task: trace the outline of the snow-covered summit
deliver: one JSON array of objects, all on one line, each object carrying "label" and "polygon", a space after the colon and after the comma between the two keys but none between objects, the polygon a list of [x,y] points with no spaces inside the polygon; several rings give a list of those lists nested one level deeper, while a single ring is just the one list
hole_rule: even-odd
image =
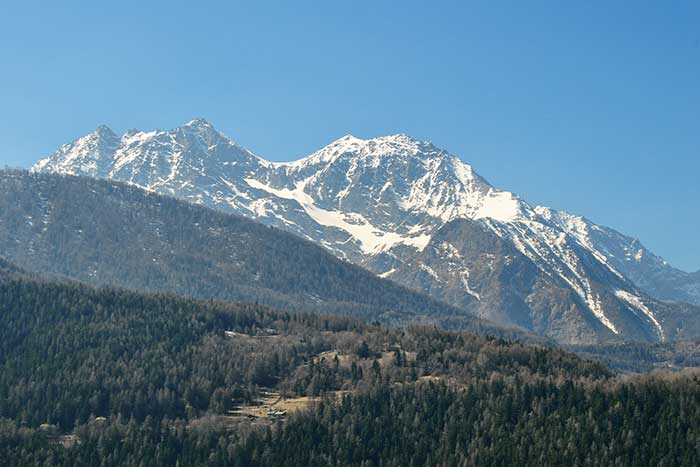
[{"label": "snow-covered summit", "polygon": [[412,214],[429,216],[443,223],[458,217],[490,217],[500,220],[510,220],[523,216],[532,216],[532,210],[513,194],[496,189],[474,171],[472,167],[457,157],[427,141],[421,141],[404,134],[397,134],[364,140],[348,134],[307,157],[283,165],[289,175],[296,179],[313,177],[307,185],[310,190],[317,192],[322,201],[348,205],[373,200],[370,206]]},{"label": "snow-covered summit", "polygon": [[441,151],[434,147],[430,142],[416,140],[404,134],[397,134],[367,139],[363,139],[347,134],[310,155],[291,162],[280,163],[280,165],[299,169],[299,168],[316,166],[322,164],[332,163],[344,158],[354,158],[369,159],[370,163],[377,164],[382,158],[391,157],[403,158],[421,156],[428,158],[440,154]]},{"label": "snow-covered summit", "polygon": [[94,176],[100,176],[111,163],[111,159],[119,144],[119,138],[107,125],[100,125],[93,132],[59,148],[57,152],[50,156],[39,161],[32,168],[37,171],[45,171]]}]

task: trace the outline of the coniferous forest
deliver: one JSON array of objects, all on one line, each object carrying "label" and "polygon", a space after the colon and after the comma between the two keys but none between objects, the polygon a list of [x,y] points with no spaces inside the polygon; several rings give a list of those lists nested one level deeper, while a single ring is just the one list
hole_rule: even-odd
[{"label": "coniferous forest", "polygon": [[[264,306],[197,300],[167,295],[154,295],[32,278],[4,262],[0,266],[0,451],[4,465],[93,465],[116,466],[228,465],[371,466],[441,465],[694,465],[700,455],[700,375],[691,371],[643,376],[616,376],[603,366],[557,348],[511,342],[497,337],[446,331],[430,326],[388,327],[349,318],[275,311]],[[265,404],[285,409],[266,414]]]}]

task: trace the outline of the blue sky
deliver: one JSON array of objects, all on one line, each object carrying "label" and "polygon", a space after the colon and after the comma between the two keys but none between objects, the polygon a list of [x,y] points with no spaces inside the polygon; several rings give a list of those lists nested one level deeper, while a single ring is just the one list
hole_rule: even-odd
[{"label": "blue sky", "polygon": [[637,237],[676,266],[693,271],[700,268],[700,58],[700,2],[320,2],[148,2],[112,2],[4,2],[0,18],[0,165],[27,167],[62,144],[105,123],[116,130],[171,128],[196,117],[208,118],[221,131],[265,158],[285,161],[303,156],[347,133],[365,137],[401,132],[430,141],[460,156],[496,186],[516,192],[528,201],[578,213]]}]

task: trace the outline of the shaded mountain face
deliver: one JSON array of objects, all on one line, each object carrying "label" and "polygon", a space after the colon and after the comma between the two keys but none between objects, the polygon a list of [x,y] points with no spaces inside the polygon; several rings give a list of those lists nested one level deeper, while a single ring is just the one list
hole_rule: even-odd
[{"label": "shaded mountain face", "polygon": [[[460,159],[430,143],[399,135],[364,140],[347,135],[309,156],[290,163],[272,163],[259,158],[222,135],[204,120],[196,120],[173,130],[148,132],[130,131],[120,137],[103,128],[66,146],[34,166],[35,171],[77,174],[123,181],[280,227],[322,246],[337,256],[416,289],[430,293],[464,309],[554,336],[566,342],[585,343],[616,338],[663,340],[669,336],[649,294],[660,299],[700,303],[698,277],[672,268],[628,237],[575,216],[541,207],[532,207],[512,193],[496,189]],[[475,221],[502,244],[492,253],[505,263],[504,251],[519,253],[518,286],[503,289],[484,302],[468,280],[455,277],[442,283],[426,272],[432,263],[461,265],[467,270],[472,259],[458,259],[450,249],[434,248],[439,230],[459,218]],[[505,287],[506,281],[492,282],[492,286]]]},{"label": "shaded mountain face", "polygon": [[575,238],[603,261],[607,262],[614,268],[648,294],[662,301],[683,302],[700,304],[700,272],[688,273],[675,268],[646,248],[638,240],[620,233],[607,227],[597,225],[583,217],[539,207],[538,212]]},{"label": "shaded mountain face", "polygon": [[[522,333],[480,320],[461,310],[377,276],[362,268],[339,259],[322,248],[288,233],[239,216],[230,215],[121,183],[82,177],[8,171],[0,173],[0,251],[8,261],[31,272],[64,276],[100,286],[114,286],[154,292],[167,292],[199,298],[263,303],[286,309],[350,315],[395,324],[419,322],[515,337]],[[16,270],[14,266],[0,259],[0,272]]]},{"label": "shaded mountain face", "polygon": [[561,342],[594,342],[617,339],[622,336],[629,340],[652,342],[671,340],[699,335],[698,306],[662,303],[645,295],[625,280],[601,265],[588,250],[573,245],[580,259],[576,273],[587,278],[591,293],[597,297],[597,309],[593,311],[572,287],[566,277],[552,275],[512,244],[505,235],[499,235],[489,220],[479,221],[459,219],[450,222],[438,230],[424,249],[392,274],[392,279],[415,289],[427,290],[433,296],[470,310],[476,315],[497,322],[513,324],[552,337]]}]

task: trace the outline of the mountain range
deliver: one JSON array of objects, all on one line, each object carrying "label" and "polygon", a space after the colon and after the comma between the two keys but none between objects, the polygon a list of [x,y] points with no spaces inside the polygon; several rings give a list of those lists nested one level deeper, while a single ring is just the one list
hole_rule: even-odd
[{"label": "mountain range", "polygon": [[700,310],[700,274],[677,270],[632,238],[573,214],[529,204],[514,194],[494,187],[459,158],[427,141],[418,141],[402,134],[364,140],[348,135],[306,157],[287,163],[271,163],[235,143],[206,121],[199,118],[173,130],[144,132],[132,129],[119,137],[105,125],[65,146],[35,164],[34,171],[110,179],[252,219],[285,230],[321,246],[338,257],[365,268],[378,275],[434,297],[477,316],[508,325],[513,325],[569,343],[586,344],[620,339],[658,342],[696,335]]}]

